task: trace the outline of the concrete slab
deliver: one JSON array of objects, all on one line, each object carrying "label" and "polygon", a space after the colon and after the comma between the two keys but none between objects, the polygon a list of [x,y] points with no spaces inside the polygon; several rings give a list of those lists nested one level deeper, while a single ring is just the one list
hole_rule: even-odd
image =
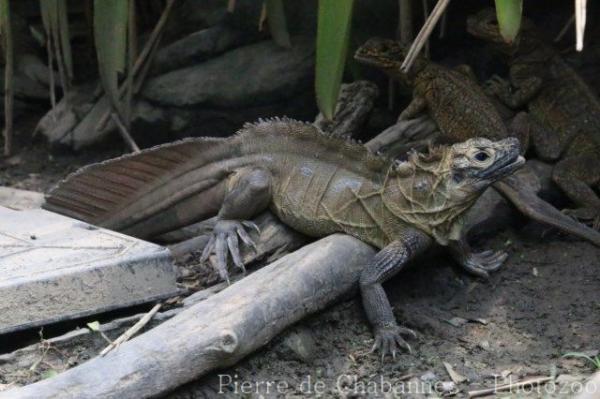
[{"label": "concrete slab", "polygon": [[44,194],[36,192],[8,187],[0,187],[0,206],[4,206],[16,210],[20,210],[40,208],[44,200]]},{"label": "concrete slab", "polygon": [[166,248],[115,232],[99,228],[76,220],[39,209],[16,211],[0,206],[0,334],[152,301],[177,294],[176,277],[170,253]]}]

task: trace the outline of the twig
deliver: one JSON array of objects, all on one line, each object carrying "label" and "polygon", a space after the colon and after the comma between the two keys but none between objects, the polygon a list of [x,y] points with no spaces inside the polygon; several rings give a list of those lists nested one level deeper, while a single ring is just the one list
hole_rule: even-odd
[{"label": "twig", "polygon": [[399,7],[399,21],[397,30],[396,35],[396,39],[400,41],[402,45],[407,45],[413,38],[412,10],[412,0],[399,0],[398,9]]},{"label": "twig", "polygon": [[501,385],[491,388],[473,391],[468,391],[468,398],[474,398],[509,390],[516,389],[531,385],[539,385],[553,380],[553,377],[541,377],[510,384]]},{"label": "twig", "polygon": [[164,35],[164,31],[161,31],[151,49],[147,58],[148,61],[144,63],[142,68],[137,77],[134,77],[134,81],[133,92],[134,95],[138,93],[142,86],[148,73],[149,73],[151,65],[155,55],[159,48],[160,43]]},{"label": "twig", "polygon": [[122,136],[129,146],[134,153],[140,152],[140,148],[133,139],[130,134],[126,127],[121,120],[119,116],[116,112],[111,112],[111,116],[117,127]]},{"label": "twig", "polygon": [[401,66],[401,71],[406,73],[410,68],[427,40],[436,24],[448,5],[450,0],[439,0],[427,19],[413,43],[407,54],[407,55]]},{"label": "twig", "polygon": [[[54,44],[53,49],[56,52],[55,55],[57,65],[63,93],[69,92],[70,86],[69,77],[67,76],[66,65],[65,65],[63,52],[64,50],[62,47],[58,29],[59,29],[58,23],[59,24],[58,20],[56,20],[56,26],[51,22],[49,23],[50,27],[50,32],[47,34],[51,35]],[[57,10],[54,11],[58,14]]]},{"label": "twig", "polygon": [[464,382],[468,380],[466,377],[461,375],[455,371],[453,367],[449,363],[445,362],[443,362],[443,364],[447,372],[451,379],[455,384],[459,384]]},{"label": "twig", "polygon": [[120,336],[108,346],[100,352],[99,356],[104,356],[112,350],[116,348],[123,343],[127,341],[144,327],[160,309],[162,305],[160,303],[156,305],[134,325]]},{"label": "twig", "polygon": [[124,105],[124,123],[128,130],[131,128],[132,107],[134,77],[132,72],[137,50],[136,29],[136,1],[130,1],[129,6],[129,15],[127,41],[128,39],[127,68],[128,72],[125,83],[126,91]]},{"label": "twig", "polygon": [[575,20],[575,16],[573,13],[569,19],[555,38],[554,41],[555,43],[561,41],[564,36],[570,27],[574,24]]},{"label": "twig", "polygon": [[47,46],[48,64],[49,72],[50,94],[50,98],[51,102],[52,110],[55,110],[56,106],[55,80],[53,66],[53,52],[51,36],[46,32],[47,38]]},{"label": "twig", "polygon": [[575,13],[576,35],[576,51],[583,51],[583,43],[586,21],[586,6],[587,0],[575,0]]}]

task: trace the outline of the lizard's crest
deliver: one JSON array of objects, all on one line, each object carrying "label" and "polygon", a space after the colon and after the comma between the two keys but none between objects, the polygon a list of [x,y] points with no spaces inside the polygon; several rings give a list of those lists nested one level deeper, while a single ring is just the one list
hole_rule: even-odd
[{"label": "lizard's crest", "polygon": [[406,161],[396,166],[388,174],[383,191],[383,199],[386,206],[394,215],[427,232],[443,245],[450,239],[456,239],[460,232],[461,225],[459,216],[471,206],[478,197],[489,185],[513,172],[523,164],[524,160],[519,154],[519,143],[517,139],[510,138],[494,142],[484,138],[477,138],[449,146],[431,148],[428,154],[411,153]]}]

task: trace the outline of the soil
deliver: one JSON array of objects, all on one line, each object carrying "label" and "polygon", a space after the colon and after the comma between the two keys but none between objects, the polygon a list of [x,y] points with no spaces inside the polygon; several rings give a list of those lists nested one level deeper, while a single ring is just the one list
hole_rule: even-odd
[{"label": "soil", "polygon": [[[600,307],[598,264],[600,249],[587,243],[556,236],[541,236],[539,226],[531,226],[518,230],[508,230],[485,242],[485,247],[504,248],[511,254],[504,267],[487,282],[472,278],[455,269],[442,251],[418,262],[385,285],[398,320],[418,332],[418,339],[409,341],[414,353],[402,353],[394,360],[387,358],[383,363],[378,355],[369,352],[373,339],[358,299],[341,304],[300,324],[256,354],[234,367],[214,374],[180,389],[168,398],[199,398],[223,392],[233,397],[247,391],[250,398],[258,391],[266,396],[276,396],[278,383],[282,391],[291,396],[321,393],[323,397],[424,397],[417,393],[441,387],[441,382],[451,381],[443,362],[448,363],[469,381],[456,385],[460,392],[456,397],[465,397],[465,392],[510,381],[514,382],[540,376],[563,375],[556,386],[549,384],[524,397],[572,397],[581,387],[581,377],[592,373],[591,363],[577,359],[561,357],[568,352],[584,352],[594,355],[600,347],[598,311]],[[301,346],[294,342],[298,334],[305,341]],[[524,393],[514,390],[510,398]],[[314,350],[305,351],[314,340]]]},{"label": "soil", "polygon": [[[504,267],[487,281],[470,277],[456,267],[441,250],[432,252],[384,285],[398,319],[418,333],[417,339],[409,339],[414,353],[399,353],[395,359],[387,358],[382,362],[377,354],[369,353],[373,338],[358,298],[344,302],[291,328],[263,349],[232,368],[217,372],[181,388],[167,397],[172,399],[212,397],[220,393],[232,397],[280,396],[365,397],[426,397],[419,393],[454,388],[457,397],[465,397],[467,391],[540,376],[561,375],[558,385],[549,384],[524,397],[570,397],[582,387],[582,379],[593,371],[591,363],[582,359],[561,357],[567,352],[584,352],[593,356],[600,348],[600,322],[597,317],[600,307],[598,262],[600,258],[600,248],[544,229],[533,223],[527,223],[501,232],[478,243],[480,247],[508,250],[510,256]],[[82,165],[119,154],[120,146],[76,154],[56,154],[51,156],[43,145],[38,143],[20,151],[15,157],[17,164],[4,163],[0,175],[2,184],[44,192],[69,172]],[[59,350],[66,364],[74,365],[92,356],[97,349],[74,343]],[[453,385],[444,363],[448,363],[466,381]],[[23,383],[50,376],[38,374],[34,377],[19,380]],[[8,374],[0,377],[0,387],[11,382]],[[519,393],[515,391],[506,397],[514,397]]]}]

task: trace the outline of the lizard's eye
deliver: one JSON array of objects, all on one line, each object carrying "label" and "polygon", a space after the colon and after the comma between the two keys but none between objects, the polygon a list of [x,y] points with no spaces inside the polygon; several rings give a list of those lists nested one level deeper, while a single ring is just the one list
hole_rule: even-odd
[{"label": "lizard's eye", "polygon": [[475,159],[480,162],[482,162],[486,161],[489,157],[489,155],[485,152],[480,151],[475,155]]}]

